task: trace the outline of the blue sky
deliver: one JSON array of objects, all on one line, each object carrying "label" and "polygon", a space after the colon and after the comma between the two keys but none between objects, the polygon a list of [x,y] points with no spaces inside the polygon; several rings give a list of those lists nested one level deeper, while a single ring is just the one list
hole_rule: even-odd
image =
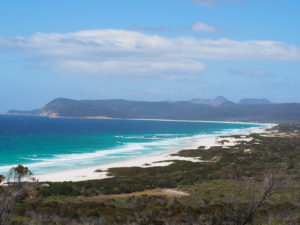
[{"label": "blue sky", "polygon": [[300,68],[300,1],[296,0],[145,0],[111,0],[107,1],[91,0],[29,0],[23,1],[11,0],[0,2],[0,112],[12,109],[27,109],[38,108],[56,97],[63,97],[79,99],[103,99],[122,98],[138,100],[183,100],[195,98],[212,98],[221,95],[237,102],[240,98],[267,98],[275,102],[299,102]]}]

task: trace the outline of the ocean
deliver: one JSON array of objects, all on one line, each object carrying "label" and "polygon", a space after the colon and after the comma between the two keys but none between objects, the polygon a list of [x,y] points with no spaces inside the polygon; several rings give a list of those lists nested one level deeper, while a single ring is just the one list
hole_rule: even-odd
[{"label": "ocean", "polygon": [[205,135],[219,135],[243,133],[244,130],[266,126],[258,124],[230,123],[182,121],[146,120],[118,120],[61,118],[54,118],[22,116],[0,115],[0,174],[6,174],[11,167],[20,164],[28,166],[31,171],[36,175],[46,174],[61,171],[106,164],[114,162],[120,162],[137,157],[154,154],[172,149],[184,149],[195,147],[196,140]]}]

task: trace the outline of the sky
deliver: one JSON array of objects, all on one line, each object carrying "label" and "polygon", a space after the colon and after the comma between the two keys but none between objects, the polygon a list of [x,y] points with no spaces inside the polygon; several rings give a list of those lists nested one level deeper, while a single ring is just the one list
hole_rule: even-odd
[{"label": "sky", "polygon": [[0,112],[15,109],[27,110],[41,107],[51,100],[60,97],[76,99],[122,99],[156,101],[171,100],[186,100],[196,98],[213,98],[220,95],[236,102],[243,98],[267,98],[274,102],[300,102],[300,1],[296,0],[142,0],[25,0],[0,1]]}]

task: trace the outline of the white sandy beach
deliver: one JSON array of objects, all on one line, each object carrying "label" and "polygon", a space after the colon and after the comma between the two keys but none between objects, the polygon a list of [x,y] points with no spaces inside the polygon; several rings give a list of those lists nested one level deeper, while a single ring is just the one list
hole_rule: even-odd
[{"label": "white sandy beach", "polygon": [[[163,161],[180,160],[184,160],[196,162],[202,162],[199,158],[186,157],[172,156],[172,154],[181,151],[178,149],[170,149],[170,151],[165,151],[141,157],[138,157],[127,160],[97,166],[82,168],[74,170],[69,170],[47,174],[35,176],[39,181],[44,182],[48,181],[51,182],[76,181],[90,180],[95,179],[103,179],[109,177],[105,171],[109,169],[109,168],[124,167],[142,167],[165,166],[169,165],[173,162],[165,162]],[[189,149],[195,149],[200,146],[205,146],[205,148],[209,148],[212,146],[221,146],[227,147],[235,145],[239,141],[251,141],[251,138],[241,137],[242,138],[226,137],[222,137],[222,135],[202,135],[204,136],[199,136],[198,140]],[[232,135],[246,135],[252,133],[264,133],[269,128],[276,125],[274,124],[268,124],[268,127],[256,128],[242,129],[230,134],[224,134],[225,136]],[[219,142],[223,140],[228,140],[223,145]],[[95,172],[96,170],[100,170],[105,172]]]}]

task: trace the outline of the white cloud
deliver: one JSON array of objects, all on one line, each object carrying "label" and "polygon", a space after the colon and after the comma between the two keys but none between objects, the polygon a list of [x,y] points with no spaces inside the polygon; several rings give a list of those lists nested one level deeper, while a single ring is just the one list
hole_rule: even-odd
[{"label": "white cloud", "polygon": [[153,27],[137,26],[137,25],[129,27],[129,30],[133,31],[144,32],[163,32],[182,31],[202,32],[207,33],[216,33],[225,32],[225,28],[221,27],[213,26],[211,26],[203,22],[197,22],[190,27],[182,26],[171,27],[163,26],[157,27]]},{"label": "white cloud", "polygon": [[188,37],[169,38],[157,35],[149,35],[138,32],[122,30],[88,30],[78,32],[61,34],[59,33],[38,33],[31,36],[4,37],[0,35],[0,51],[16,51],[29,54],[43,58],[43,61],[33,61],[31,66],[42,67],[60,73],[72,73],[98,75],[102,76],[117,75],[132,76],[147,76],[168,77],[178,75],[198,74],[204,71],[207,67],[201,62],[204,60],[225,60],[268,61],[300,61],[300,49],[296,46],[284,42],[268,41],[240,41],[224,39],[216,40],[200,39]]},{"label": "white cloud", "polygon": [[193,25],[192,26],[192,31],[196,32],[200,32],[215,33],[225,32],[225,29],[222,27],[211,26],[205,23],[202,22],[198,22]]},{"label": "white cloud", "polygon": [[206,65],[200,62],[187,62],[178,60],[166,62],[168,61],[151,60],[147,61],[137,60],[108,60],[104,61],[82,60],[76,60],[71,59],[71,60],[54,61],[52,65],[56,72],[61,73],[75,73],[84,74],[107,75],[111,75],[115,76],[119,75],[130,76],[140,76],[155,75],[162,78],[170,79],[170,75],[193,74],[201,73],[206,69]]}]

